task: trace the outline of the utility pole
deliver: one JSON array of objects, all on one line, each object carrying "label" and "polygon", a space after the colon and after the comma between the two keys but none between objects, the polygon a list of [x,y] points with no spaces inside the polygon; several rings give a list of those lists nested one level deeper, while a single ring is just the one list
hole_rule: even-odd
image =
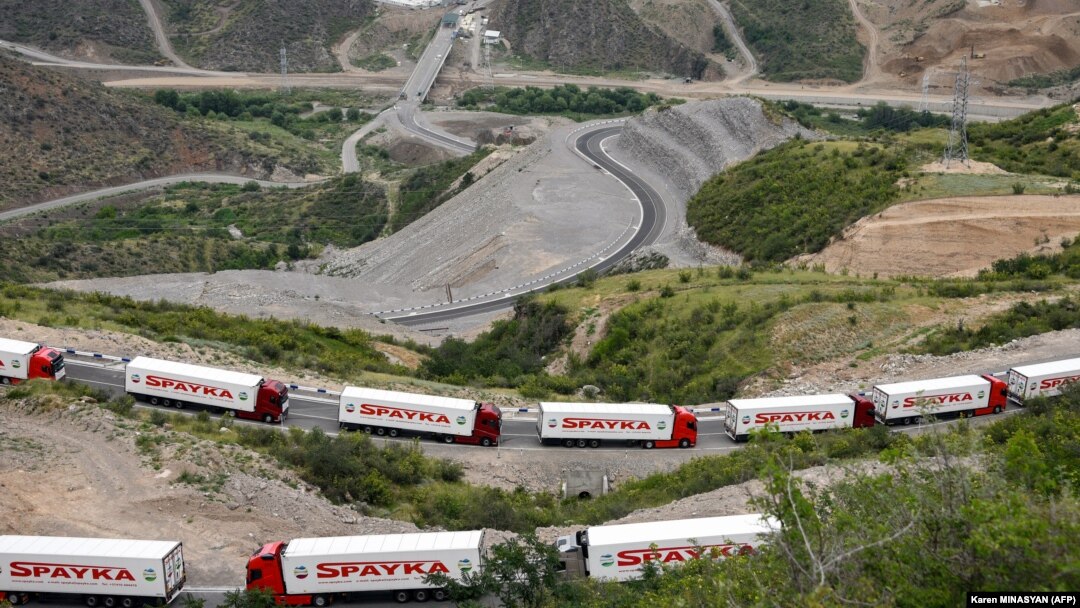
[{"label": "utility pole", "polygon": [[967,56],[961,59],[961,65],[956,77],[955,83],[951,126],[944,161],[947,169],[951,161],[956,160],[966,165],[969,161],[966,125],[966,117],[969,95],[970,75],[967,64]]},{"label": "utility pole", "polygon": [[922,98],[919,110],[920,112],[924,112],[928,111],[928,92],[931,74],[928,68],[924,73],[922,81]]},{"label": "utility pole", "polygon": [[280,49],[281,86],[281,92],[287,95],[290,91],[290,88],[288,80],[287,55],[286,47],[283,43]]}]

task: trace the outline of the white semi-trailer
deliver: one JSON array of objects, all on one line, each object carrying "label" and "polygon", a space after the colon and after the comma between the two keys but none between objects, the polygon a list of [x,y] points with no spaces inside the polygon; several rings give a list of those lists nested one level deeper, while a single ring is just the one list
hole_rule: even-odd
[{"label": "white semi-trailer", "polygon": [[1071,359],[1038,364],[1014,367],[1008,371],[1008,398],[1022,406],[1026,400],[1041,396],[1046,397],[1059,395],[1063,387],[1068,384],[1080,380],[1080,358]]},{"label": "white semi-trailer", "polygon": [[626,403],[622,404],[541,402],[537,422],[537,435],[543,445],[559,444],[569,447],[598,447],[605,442],[617,442],[628,445],[641,446],[647,449],[676,447],[687,448],[695,446],[697,437],[697,419],[693,412],[681,406],[641,403]]},{"label": "white semi-trailer", "polygon": [[64,357],[55,349],[40,345],[36,343],[4,338],[0,338],[0,383],[7,384],[15,384],[24,380],[39,378],[55,380],[61,380],[66,375]]},{"label": "white semi-trailer", "polygon": [[992,376],[965,375],[961,376],[887,384],[875,386],[872,399],[877,420],[886,424],[911,424],[926,416],[957,415],[980,415],[1004,411],[1007,403],[1005,382]]},{"label": "white semi-trailer", "polygon": [[136,399],[167,407],[183,408],[189,406],[200,406],[219,413],[231,412],[240,418],[284,423],[288,412],[288,387],[279,381],[268,379],[258,375],[137,356],[126,367],[125,390]]},{"label": "white semi-trailer", "polygon": [[498,445],[501,431],[502,413],[495,405],[464,399],[355,387],[345,387],[339,401],[339,424],[342,429],[355,430],[395,437],[403,432],[431,436],[446,443],[478,444],[485,446]]},{"label": "white semi-trailer", "polygon": [[745,441],[753,429],[774,428],[781,433],[794,433],[802,431],[816,432],[833,429],[870,427],[875,423],[873,402],[859,395],[828,394],[750,399],[732,399],[727,402],[724,422],[726,434],[735,441]]},{"label": "white semi-trailer", "polygon": [[324,607],[335,599],[355,599],[367,594],[389,592],[398,602],[435,600],[439,601],[447,599],[446,590],[425,584],[426,575],[441,573],[458,580],[466,573],[482,568],[483,531],[463,531],[298,539],[269,543],[261,547],[249,558],[247,570],[247,589],[269,589],[279,604]]},{"label": "white semi-trailer", "polygon": [[50,601],[76,601],[92,608],[96,606],[130,608],[171,602],[182,589],[186,580],[182,544],[177,541],[162,541],[32,536],[0,536],[0,593],[14,605],[23,604],[35,598]]},{"label": "white semi-trailer", "polygon": [[590,527],[571,536],[560,537],[556,544],[560,557],[560,567],[568,577],[592,577],[605,580],[626,581],[639,577],[645,562],[678,563],[699,557],[723,558],[753,553],[771,533],[780,531],[779,522],[762,514],[743,515]]}]

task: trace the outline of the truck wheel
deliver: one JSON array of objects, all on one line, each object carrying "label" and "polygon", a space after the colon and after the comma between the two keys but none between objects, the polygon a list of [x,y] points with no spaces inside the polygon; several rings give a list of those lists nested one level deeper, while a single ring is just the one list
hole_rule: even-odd
[{"label": "truck wheel", "polygon": [[568,448],[570,448],[574,447],[575,443],[573,439],[566,439],[563,441],[563,445]]},{"label": "truck wheel", "polygon": [[454,436],[450,435],[444,435],[442,438],[443,442],[447,444],[453,444],[454,442]]},{"label": "truck wheel", "polygon": [[396,602],[401,603],[405,603],[409,601],[410,597],[408,591],[403,590],[399,590],[394,593],[394,598]]},{"label": "truck wheel", "polygon": [[151,397],[149,401],[152,405],[159,405],[160,401],[158,397]]},{"label": "truck wheel", "polygon": [[184,408],[184,402],[179,400],[175,400],[173,404],[174,407],[179,410]]},{"label": "truck wheel", "polygon": [[904,419],[903,423],[905,426],[909,426],[915,422],[915,417],[908,417]]},{"label": "truck wheel", "polygon": [[94,608],[99,605],[99,598],[96,596],[86,596],[84,599],[84,604],[90,608]]},{"label": "truck wheel", "polygon": [[445,589],[436,589],[432,591],[432,599],[438,602],[446,601],[448,597],[448,594]]},{"label": "truck wheel", "polygon": [[686,438],[682,438],[679,443],[679,447],[685,449],[690,447],[690,441]]},{"label": "truck wheel", "polygon": [[273,421],[273,417],[269,414],[264,414],[262,417],[262,421],[265,423],[269,424]]},{"label": "truck wheel", "polygon": [[326,597],[322,595],[315,595],[312,600],[312,605],[318,608],[322,608],[327,606],[328,602]]},{"label": "truck wheel", "polygon": [[427,589],[414,590],[413,597],[416,602],[425,602],[429,599],[429,595]]},{"label": "truck wheel", "polygon": [[162,402],[163,407],[171,407],[172,403],[170,399],[163,399]]},{"label": "truck wheel", "polygon": [[[20,605],[20,598],[17,594],[5,593],[6,598],[9,603],[13,606]],[[3,383],[6,384],[8,383],[6,378],[4,378]]]},{"label": "truck wheel", "polygon": [[103,598],[102,604],[106,608],[115,608],[116,604],[116,599],[111,596],[107,596]]},{"label": "truck wheel", "polygon": [[372,434],[373,430],[373,427],[369,425],[365,425],[367,426],[362,427],[362,431],[368,435]]},{"label": "truck wheel", "polygon": [[585,448],[587,445],[587,441],[584,439],[578,439],[576,443],[577,447],[581,448]]},{"label": "truck wheel", "polygon": [[993,410],[993,414],[999,414],[1003,411],[1002,410],[1001,406],[995,406]]},{"label": "truck wheel", "polygon": [[482,438],[480,442],[481,446],[486,447],[490,447],[492,444],[492,440],[489,438],[485,437],[483,438]]},{"label": "truck wheel", "polygon": [[130,597],[124,597],[120,602],[120,606],[123,608],[132,608],[135,604],[135,600]]},{"label": "truck wheel", "polygon": [[7,385],[11,384],[11,379],[8,377],[0,377],[0,381],[3,385]]},{"label": "truck wheel", "polygon": [[386,429],[381,427],[380,427],[376,429],[376,434],[379,436],[384,436],[386,433]]},{"label": "truck wheel", "polygon": [[596,448],[600,447],[601,443],[601,441],[597,439],[593,439],[589,441],[589,447],[592,448]]},{"label": "truck wheel", "polygon": [[400,434],[398,429],[391,428],[388,433],[390,437],[396,437]]},{"label": "truck wheel", "polygon": [[653,449],[655,446],[655,442],[651,440],[646,440],[643,444],[644,449]]}]

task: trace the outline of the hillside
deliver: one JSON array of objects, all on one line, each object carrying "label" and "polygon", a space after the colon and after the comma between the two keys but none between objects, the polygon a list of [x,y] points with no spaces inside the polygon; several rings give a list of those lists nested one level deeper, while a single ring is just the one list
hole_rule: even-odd
[{"label": "hillside", "polygon": [[22,0],[0,0],[0,39],[24,43],[67,56],[102,62],[150,64],[162,59],[156,48],[153,33],[148,24],[146,15],[136,0],[34,0],[30,2]]},{"label": "hillside", "polygon": [[493,6],[490,26],[500,29],[512,46],[514,53],[547,63],[557,69],[586,72],[647,71],[661,72],[701,79],[716,76],[718,67],[707,60],[701,52],[692,49],[642,21],[624,0],[597,0],[590,2],[557,0],[541,3],[531,0],[503,0]]},{"label": "hillside", "polygon": [[732,0],[730,5],[737,24],[742,27],[745,40],[761,63],[763,76],[767,79],[784,82],[806,80],[837,80],[847,82],[858,80],[862,73],[862,63],[865,50],[856,40],[856,23],[846,0],[805,0],[801,2],[786,0]]},{"label": "hillside", "polygon": [[306,0],[300,3],[283,0],[162,0],[174,49],[194,65],[208,69],[232,71],[277,72],[280,67],[279,51],[283,44],[287,50],[289,69],[295,72],[338,71],[340,67],[330,49],[346,32],[359,26],[373,11],[372,0]]},{"label": "hillside", "polygon": [[244,165],[240,152],[227,152],[197,130],[184,124],[168,110],[67,74],[34,67],[6,56],[0,56],[0,90],[7,91],[0,99],[0,139],[6,152],[0,170],[5,187],[0,196],[0,207],[4,208],[100,186],[184,171],[231,168],[243,171]]}]

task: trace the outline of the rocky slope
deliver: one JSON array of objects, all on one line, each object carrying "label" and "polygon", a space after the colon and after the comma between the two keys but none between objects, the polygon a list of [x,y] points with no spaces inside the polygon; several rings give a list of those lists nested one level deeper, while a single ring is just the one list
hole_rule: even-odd
[{"label": "rocky slope", "polygon": [[146,179],[167,174],[212,170],[264,176],[275,167],[273,160],[222,144],[195,124],[182,122],[174,112],[130,93],[114,91],[63,72],[35,67],[0,53],[0,146],[4,151],[0,166],[0,179],[5,186],[0,193],[0,208],[8,208],[93,188]]},{"label": "rocky slope", "polygon": [[549,0],[543,3],[532,0],[505,0],[493,6],[490,27],[501,30],[515,52],[546,62],[559,69],[614,71],[625,70],[642,70],[663,72],[696,78],[711,77],[722,74],[718,67],[707,60],[704,55],[643,22],[624,0],[595,0],[588,2],[565,0]]},{"label": "rocky slope", "polygon": [[616,151],[644,165],[666,178],[683,197],[683,202],[696,192],[706,180],[730,164],[746,159],[797,135],[806,138],[817,137],[814,133],[800,126],[792,120],[768,115],[760,102],[749,98],[731,98],[719,100],[689,103],[667,109],[649,110],[640,116],[629,120],[615,147]]},{"label": "rocky slope", "polygon": [[162,58],[156,50],[153,34],[138,2],[129,0],[34,0],[30,2],[23,0],[0,0],[0,39],[24,43],[64,55],[96,61],[124,63],[154,63]]},{"label": "rocky slope", "polygon": [[178,52],[200,68],[229,71],[277,72],[280,65],[279,49],[286,46],[290,72],[339,71],[339,66],[330,49],[346,32],[359,26],[373,12],[373,2],[369,0],[307,0],[300,2],[285,0],[163,0],[166,9],[165,13],[173,44]]}]

